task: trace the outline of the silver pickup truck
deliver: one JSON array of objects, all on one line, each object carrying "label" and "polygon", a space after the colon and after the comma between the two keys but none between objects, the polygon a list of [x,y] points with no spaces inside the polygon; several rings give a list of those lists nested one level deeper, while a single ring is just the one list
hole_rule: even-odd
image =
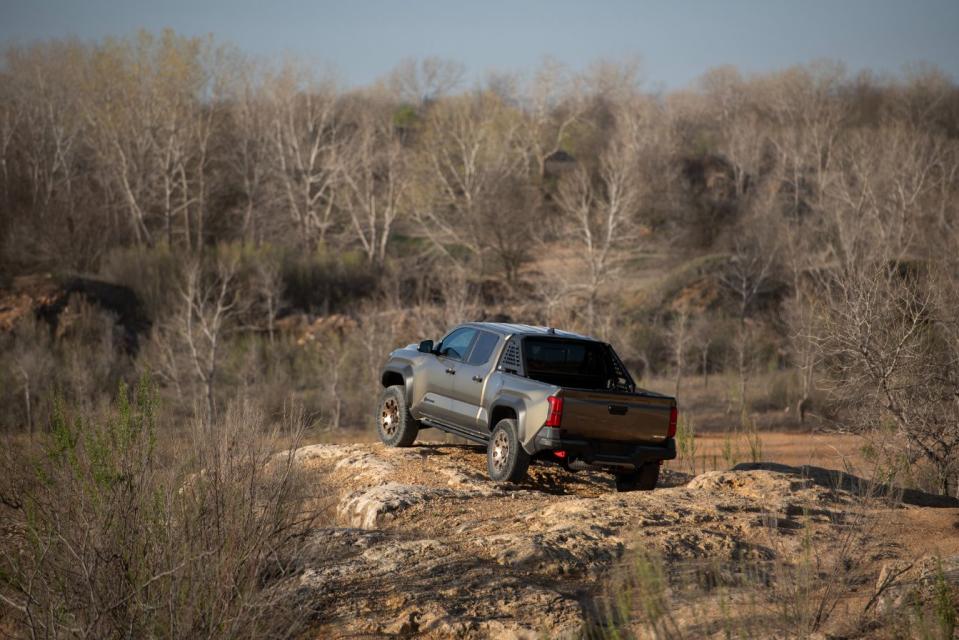
[{"label": "silver pickup truck", "polygon": [[531,460],[557,462],[572,471],[593,467],[614,472],[618,491],[654,489],[661,461],[675,458],[676,402],[672,397],[637,389],[627,370],[610,345],[585,336],[549,328],[515,324],[473,322],[457,326],[435,345],[431,339],[393,351],[382,370],[381,381],[383,388],[376,414],[377,434],[386,445],[399,447],[412,445],[420,429],[431,427],[487,445],[487,469],[492,480],[518,482],[524,479]]}]

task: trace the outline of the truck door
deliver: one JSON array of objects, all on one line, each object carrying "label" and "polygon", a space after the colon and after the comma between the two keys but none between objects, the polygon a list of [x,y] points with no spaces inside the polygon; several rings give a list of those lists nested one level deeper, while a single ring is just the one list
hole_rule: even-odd
[{"label": "truck door", "polygon": [[420,412],[426,416],[445,422],[461,425],[458,414],[453,408],[454,385],[458,374],[458,367],[463,363],[471,348],[477,332],[475,328],[463,327],[453,331],[441,341],[434,358],[429,359],[424,371],[427,379],[426,390],[419,408]]},{"label": "truck door", "polygon": [[471,349],[464,361],[457,366],[451,405],[451,409],[456,416],[457,424],[486,433],[486,418],[482,411],[489,378],[494,365],[493,357],[501,343],[501,338],[496,334],[479,329]]}]

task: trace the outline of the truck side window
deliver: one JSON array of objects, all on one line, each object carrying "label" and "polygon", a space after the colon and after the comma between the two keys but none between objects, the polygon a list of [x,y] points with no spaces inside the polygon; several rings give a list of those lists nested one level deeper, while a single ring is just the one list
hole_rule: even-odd
[{"label": "truck side window", "polygon": [[439,349],[439,355],[449,358],[459,360],[464,360],[468,352],[477,331],[472,328],[462,328],[456,330],[446,337],[442,342]]},{"label": "truck side window", "polygon": [[471,365],[481,365],[488,362],[498,342],[498,337],[494,334],[483,331],[480,331],[476,341],[468,359],[467,363]]}]

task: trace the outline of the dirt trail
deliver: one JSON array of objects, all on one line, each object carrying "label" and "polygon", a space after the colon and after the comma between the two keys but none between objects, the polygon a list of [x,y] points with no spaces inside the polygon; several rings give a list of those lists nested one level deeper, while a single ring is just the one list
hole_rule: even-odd
[{"label": "dirt trail", "polygon": [[[797,553],[803,539],[795,531],[804,527],[816,537],[836,536],[857,496],[793,473],[764,470],[708,472],[694,478],[666,471],[656,491],[615,494],[610,475],[582,472],[574,476],[553,465],[533,465],[527,484],[503,487],[487,480],[483,448],[445,444],[421,444],[408,449],[389,449],[377,444],[305,446],[297,455],[304,468],[321,472],[327,507],[337,526],[315,531],[303,560],[295,595],[322,611],[321,628],[323,637],[360,637],[418,633],[418,637],[578,637],[606,573],[634,549],[659,552],[669,561],[764,561]],[[957,520],[958,510],[939,510],[936,518]]]}]

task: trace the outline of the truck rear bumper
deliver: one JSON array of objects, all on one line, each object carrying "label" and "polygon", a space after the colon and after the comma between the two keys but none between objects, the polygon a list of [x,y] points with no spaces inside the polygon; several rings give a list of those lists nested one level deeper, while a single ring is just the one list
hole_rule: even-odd
[{"label": "truck rear bumper", "polygon": [[542,427],[533,440],[534,453],[544,451],[564,451],[571,457],[581,460],[587,464],[637,467],[647,462],[676,459],[676,447],[674,438],[667,438],[662,445],[638,444],[562,437],[558,428]]}]

